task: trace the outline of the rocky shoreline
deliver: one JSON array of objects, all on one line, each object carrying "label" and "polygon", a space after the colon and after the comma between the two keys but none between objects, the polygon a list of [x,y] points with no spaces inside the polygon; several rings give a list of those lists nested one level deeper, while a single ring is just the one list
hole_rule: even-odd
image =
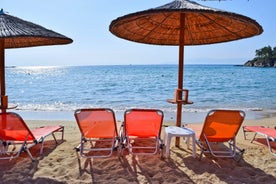
[{"label": "rocky shoreline", "polygon": [[252,60],[250,60],[245,63],[244,66],[253,67],[272,67],[276,68],[276,59],[270,59],[272,58],[266,59],[255,58]]}]

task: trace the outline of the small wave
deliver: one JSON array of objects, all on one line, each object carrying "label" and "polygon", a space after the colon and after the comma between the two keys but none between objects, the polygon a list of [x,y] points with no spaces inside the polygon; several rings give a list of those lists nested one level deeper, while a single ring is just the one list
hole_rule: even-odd
[{"label": "small wave", "polygon": [[[112,104],[107,105],[101,104],[103,105],[99,105],[96,103],[95,105],[89,104],[74,104],[54,103],[51,103],[47,104],[17,104],[17,110],[26,111],[47,111],[56,112],[69,111],[73,111],[80,108],[91,108],[104,107],[113,109],[116,112],[123,112],[127,109],[140,108],[152,108],[159,109],[163,111],[166,113],[176,114],[177,110],[176,106],[160,106],[156,105],[148,106],[150,105],[141,106],[143,105],[137,106],[126,106],[110,105]],[[212,109],[210,108],[187,108],[183,106],[182,111],[184,113],[206,113]]]},{"label": "small wave", "polygon": [[263,111],[263,108],[249,108],[250,111]]}]

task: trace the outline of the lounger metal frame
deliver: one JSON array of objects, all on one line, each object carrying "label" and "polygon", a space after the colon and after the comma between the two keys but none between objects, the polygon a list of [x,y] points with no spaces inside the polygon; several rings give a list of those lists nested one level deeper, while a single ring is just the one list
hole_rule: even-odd
[{"label": "lounger metal frame", "polygon": [[[84,158],[99,158],[110,157],[113,153],[113,151],[118,149],[119,139],[117,131],[117,128],[115,114],[113,110],[109,108],[90,108],[86,109],[77,109],[74,114],[79,127],[81,132],[81,137],[80,144],[74,148],[78,152],[80,152],[80,156]],[[100,138],[96,136],[94,137],[90,137],[86,136],[82,129],[80,124],[82,120],[80,116],[82,112],[83,113],[96,113],[99,112],[110,112],[112,115],[112,121],[114,124],[114,132],[112,138]],[[111,143],[109,147],[95,147],[96,142],[97,143],[102,144],[105,142]],[[90,119],[93,124],[94,120]],[[108,153],[104,154],[103,154],[106,150],[107,152]],[[103,130],[106,128],[102,126]],[[101,153],[95,153],[98,152],[101,151]]]},{"label": "lounger metal frame", "polygon": [[[0,138],[0,160],[6,159],[10,159],[10,160],[18,157],[22,152],[26,152],[32,160],[33,161],[37,160],[32,156],[32,155],[29,149],[34,146],[38,144],[42,144],[40,146],[40,154],[42,157],[44,146],[45,140],[48,136],[52,135],[54,140],[57,146],[59,142],[64,140],[64,126],[46,126],[37,128],[33,130],[30,130],[21,116],[15,113],[11,112],[7,112],[3,114],[6,116],[11,116],[21,123],[25,126],[25,130],[28,132],[26,135],[24,140],[15,140],[15,138],[5,139],[1,137]],[[42,131],[42,133],[45,129],[45,134],[38,136],[36,135],[36,131]],[[57,140],[55,134],[57,133],[61,133],[61,136],[60,141]],[[0,113],[0,119],[2,114],[4,113]],[[4,127],[1,131],[5,131]],[[29,141],[30,137],[34,138],[30,140]],[[50,129],[51,131],[48,130]]]},{"label": "lounger metal frame", "polygon": [[[239,126],[234,135],[232,138],[226,139],[222,141],[218,140],[219,141],[209,140],[208,135],[205,134],[207,133],[202,132],[200,133],[204,136],[196,141],[197,145],[201,148],[201,151],[199,159],[201,159],[204,152],[205,153],[210,153],[212,156],[221,158],[225,157],[226,158],[233,158],[237,161],[238,161],[242,158],[244,151],[244,149],[239,148],[236,143],[236,135],[245,117],[245,113],[243,111],[237,110],[212,110],[208,112],[208,113],[205,120],[205,124],[208,120],[207,119],[215,113],[221,113],[219,112],[225,113],[229,112],[230,113],[239,113],[240,115],[240,122],[235,122],[239,124]],[[213,148],[219,146],[219,144],[223,144],[226,147],[225,150],[219,150],[221,149],[216,150]],[[227,147],[225,143],[229,145]],[[221,122],[217,122],[215,123],[219,123]]]},{"label": "lounger metal frame", "polygon": [[[276,137],[274,137],[270,136],[265,133],[261,131],[256,130],[252,130],[249,128],[253,126],[243,126],[243,133],[245,141],[246,139],[246,134],[247,132],[251,132],[255,134],[254,135],[250,142],[252,143],[255,139],[257,135],[264,136],[266,140],[267,145],[269,149],[269,151],[272,155],[276,156],[276,153],[273,151],[271,146],[270,144],[271,140],[272,142],[276,142]],[[276,130],[271,128],[259,126],[256,127],[261,127],[266,129],[270,129],[276,131]]]},{"label": "lounger metal frame", "polygon": [[[163,141],[160,136],[163,120],[163,111],[162,111],[158,109],[129,109],[125,111],[124,118],[124,122],[121,127],[120,134],[122,142],[122,149],[127,148],[130,154],[135,155],[149,155],[156,154],[160,152],[161,153],[161,157],[163,157],[163,150],[162,150],[164,146]],[[127,119],[128,114],[134,112],[138,112],[145,113],[145,116],[141,119],[144,119],[141,121],[148,121],[149,124],[151,120],[147,120],[147,113],[157,113],[160,117],[160,128],[158,134],[154,136],[145,137],[137,135],[138,136],[129,135],[128,131],[126,127],[126,123],[128,123],[128,117]],[[138,142],[144,140],[152,143],[152,147],[151,145],[139,146],[134,145],[135,141]]]}]

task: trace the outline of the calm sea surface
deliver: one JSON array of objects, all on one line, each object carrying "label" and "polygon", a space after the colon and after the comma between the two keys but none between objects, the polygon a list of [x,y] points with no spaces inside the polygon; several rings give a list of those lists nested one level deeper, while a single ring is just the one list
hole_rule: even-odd
[{"label": "calm sea surface", "polygon": [[[165,102],[167,98],[172,98],[177,85],[178,71],[178,65],[127,65],[121,66],[117,66],[83,66],[61,67],[8,67],[6,70],[6,91],[9,98],[9,103],[17,104],[19,108],[12,110],[21,113],[26,116],[32,114],[30,119],[35,118],[35,112],[38,113],[44,112],[44,118],[49,119],[49,114],[53,113],[57,115],[62,114],[63,118],[68,119],[73,119],[73,113],[75,109],[93,107],[108,107],[114,109],[115,113],[122,114],[127,108],[158,108],[164,111],[166,119],[175,119],[176,105]],[[256,68],[226,65],[185,65],[184,78],[184,88],[189,89],[189,99],[195,102],[193,105],[188,105],[183,107],[183,113],[201,113],[206,114],[210,109],[221,108],[242,109],[248,113],[271,112],[276,112],[276,68]],[[71,114],[67,118],[66,114]]]}]

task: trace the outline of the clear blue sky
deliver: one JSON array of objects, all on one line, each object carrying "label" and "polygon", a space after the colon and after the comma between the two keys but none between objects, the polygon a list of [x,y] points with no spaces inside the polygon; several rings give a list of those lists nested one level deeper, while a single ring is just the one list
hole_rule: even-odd
[{"label": "clear blue sky", "polygon": [[[110,65],[133,64],[178,64],[178,47],[174,46],[162,46],[141,44],[118,38],[109,32],[109,25],[113,19],[126,14],[161,6],[173,0],[69,0],[49,0],[45,1],[29,0],[2,0],[0,8],[12,15],[48,28],[72,38],[74,42],[68,45],[34,47],[28,48],[6,49],[6,65],[24,66],[87,65]],[[240,0],[212,1],[195,1],[204,5],[245,15],[255,20],[262,25],[264,31],[261,35],[246,39],[225,43],[201,46],[185,46],[185,64],[242,64],[255,56],[255,50],[263,47],[269,45],[273,47],[276,46],[276,26],[275,15],[276,0]]]}]

